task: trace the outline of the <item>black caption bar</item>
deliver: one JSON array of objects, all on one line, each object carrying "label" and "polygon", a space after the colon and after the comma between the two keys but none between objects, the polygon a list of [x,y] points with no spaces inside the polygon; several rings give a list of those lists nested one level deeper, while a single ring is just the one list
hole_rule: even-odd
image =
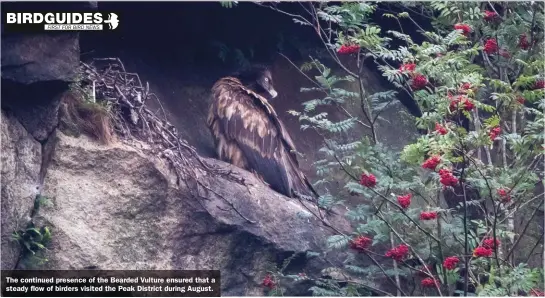
[{"label": "black caption bar", "polygon": [[183,297],[187,296],[200,297],[220,297],[220,270],[174,270],[170,271],[162,270],[128,270],[124,271],[116,270],[1,270],[2,296],[9,297],[18,297],[22,296],[31,297],[64,297],[68,296],[77,297],[90,297],[99,296],[103,297],[158,296]]}]

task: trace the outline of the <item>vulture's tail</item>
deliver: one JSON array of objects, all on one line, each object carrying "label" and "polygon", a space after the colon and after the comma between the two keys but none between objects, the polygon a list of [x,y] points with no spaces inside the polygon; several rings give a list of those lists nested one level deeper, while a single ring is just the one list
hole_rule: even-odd
[{"label": "vulture's tail", "polygon": [[319,196],[319,195],[295,162],[287,153],[284,157],[284,162],[289,179],[292,192],[296,192],[302,195],[309,197],[308,199],[316,202]]},{"label": "vulture's tail", "polygon": [[326,215],[337,215],[337,213],[330,209],[325,209],[319,206],[318,200],[320,196],[318,193],[304,174],[299,168],[299,166],[295,163],[293,159],[286,156],[283,157],[288,160],[285,162],[286,166],[286,170],[289,177],[292,191],[291,197],[307,200],[313,203],[321,209],[326,211]]}]

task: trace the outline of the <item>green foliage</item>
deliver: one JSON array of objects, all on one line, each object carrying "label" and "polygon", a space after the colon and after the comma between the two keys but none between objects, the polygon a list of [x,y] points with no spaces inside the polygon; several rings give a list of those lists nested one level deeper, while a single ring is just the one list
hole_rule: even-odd
[{"label": "green foliage", "polygon": [[81,96],[84,102],[94,102],[94,96],[92,86],[93,85],[83,84],[83,75],[85,71],[82,66],[79,66],[77,70],[76,71],[76,75],[74,79],[69,85],[69,90]]},{"label": "green foliage", "polygon": [[31,216],[32,216],[37,213],[40,209],[41,206],[51,206],[51,201],[48,197],[38,194],[37,194],[35,198],[34,203],[33,210]]},{"label": "green foliage", "polygon": [[21,259],[23,264],[27,267],[38,266],[43,264],[49,260],[43,256],[43,252],[46,250],[46,246],[51,242],[51,233],[48,227],[44,226],[40,228],[36,228],[33,224],[31,224],[25,229],[19,230],[12,233],[12,241],[17,242],[21,248]]},{"label": "green foliage", "polygon": [[345,248],[348,244],[351,239],[350,237],[343,235],[332,235],[334,236],[330,236],[327,241],[328,245],[328,247],[332,248],[337,249]]},{"label": "green foliage", "polygon": [[[31,219],[26,228],[13,231],[11,237],[11,241],[16,242],[21,248],[19,264],[20,262],[25,268],[30,269],[36,266],[44,265],[48,260],[45,256],[45,252],[47,249],[47,245],[51,242],[52,236],[48,226],[36,227]],[[34,205],[31,214],[31,218],[35,216],[40,209],[41,206],[50,206],[51,202],[49,198],[40,194],[37,194],[34,201]]]},{"label": "green foliage", "polygon": [[38,229],[33,226],[31,226],[23,230],[13,232],[12,236],[12,240],[19,243],[23,249],[23,254],[30,254],[34,255],[39,251],[45,249],[45,246],[50,242],[51,238],[51,234],[48,227],[42,227]]},{"label": "green foliage", "polygon": [[[483,18],[493,8],[487,3],[472,2],[433,1],[397,3],[404,13],[378,11],[375,3],[346,2],[341,4],[314,3],[308,17],[297,17],[295,22],[315,29],[332,56],[324,62],[312,57],[300,69],[313,79],[313,85],[301,87],[301,92],[312,94],[314,98],[303,103],[300,111],[288,111],[300,120],[302,129],[315,131],[324,138],[318,159],[314,164],[320,180],[314,184],[325,192],[322,203],[326,205],[345,204],[348,210],[345,215],[355,228],[350,235],[336,234],[326,239],[329,250],[351,250],[344,264],[344,272],[361,281],[358,285],[371,287],[376,276],[404,277],[411,283],[415,276],[412,268],[403,262],[397,262],[397,267],[380,268],[362,263],[362,254],[383,264],[385,251],[400,244],[410,246],[407,256],[436,263],[437,278],[443,295],[462,294],[486,296],[519,295],[519,291],[527,293],[542,281],[542,272],[503,259],[508,252],[517,249],[512,237],[517,237],[510,216],[534,205],[536,184],[541,183],[543,158],[545,91],[535,88],[537,81],[544,78],[545,60],[539,52],[543,47],[543,5],[526,3],[497,3],[502,6],[499,18],[490,21]],[[421,108],[423,115],[414,121],[417,127],[429,131],[398,153],[383,145],[377,132],[381,113],[397,103],[398,92],[408,93]],[[372,93],[365,89],[365,77],[360,66],[364,59],[372,59],[382,73],[397,89]],[[350,294],[354,289],[334,281],[316,283],[312,290],[315,295],[337,296]],[[503,244],[488,258],[472,256],[473,249],[483,246],[484,240],[494,236]],[[464,293],[455,287],[456,281],[462,278],[459,268],[465,261],[468,257],[468,280],[477,286],[477,293]],[[400,25],[399,30],[384,30],[372,22],[376,13]],[[424,40],[420,43],[402,27],[401,18],[417,27]],[[359,235],[373,240],[365,250],[348,244]],[[453,270],[447,270],[441,263],[449,256],[458,256],[461,264]],[[426,31],[414,20],[416,14],[432,19],[432,31]],[[360,46],[345,60],[339,59],[341,46]],[[363,173],[375,175],[377,184],[369,187],[359,181]],[[440,156],[439,164],[432,170],[422,168],[423,163],[433,156]],[[489,38],[495,38],[499,47],[495,53],[485,51],[485,44]],[[446,185],[445,170],[456,178],[456,189]],[[483,209],[485,215],[478,219],[469,218],[472,208]],[[471,122],[469,131],[455,123],[464,116]],[[399,198],[408,194],[412,195],[410,205],[402,208]],[[423,212],[437,212],[438,219],[425,220],[420,217]],[[521,49],[520,36],[525,33],[530,43],[529,49]],[[454,29],[455,24],[465,24],[471,29],[468,33]],[[426,78],[425,86],[419,87],[414,84],[417,75]],[[445,207],[445,200],[458,198],[460,203]],[[413,65],[415,70],[401,70],[398,64]],[[489,284],[478,283],[481,276],[488,276]],[[330,112],[333,108],[340,110],[342,116]],[[348,107],[360,107],[362,111],[354,112]],[[330,63],[340,66],[338,72]]]},{"label": "green foliage", "polygon": [[537,287],[542,286],[543,282],[543,268],[527,268],[526,264],[520,264],[512,269],[501,266],[500,270],[503,274],[491,274],[489,277],[489,282],[485,285],[480,287],[479,291],[479,296],[517,296],[521,291],[527,293],[531,290]]}]

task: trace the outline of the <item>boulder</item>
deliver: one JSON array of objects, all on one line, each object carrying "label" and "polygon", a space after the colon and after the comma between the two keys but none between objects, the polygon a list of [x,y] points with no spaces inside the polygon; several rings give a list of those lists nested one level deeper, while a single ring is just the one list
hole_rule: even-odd
[{"label": "boulder", "polygon": [[57,81],[71,82],[75,78],[76,72],[79,66],[80,56],[78,33],[45,33],[41,34],[9,35],[2,38],[2,56],[1,60],[2,68],[2,79],[20,83],[27,85],[38,82]]},{"label": "boulder", "polygon": [[13,232],[20,229],[24,229],[29,222],[36,195],[39,193],[40,182],[41,158],[41,146],[24,128],[14,117],[2,111],[1,114],[1,174],[2,179],[1,190],[1,269],[14,269],[20,254],[20,249],[19,245],[11,240],[11,236]]},{"label": "boulder", "polygon": [[37,141],[44,142],[58,124],[58,95],[68,89],[69,85],[75,78],[79,64],[79,42],[77,33],[64,33],[60,34],[43,34],[8,36],[2,38],[2,108],[11,110],[24,127]]},{"label": "boulder", "polygon": [[[278,265],[294,253],[303,253],[291,263],[291,271],[317,274],[326,266],[319,258],[311,259],[304,257],[305,252],[323,250],[326,237],[332,233],[316,220],[307,216],[306,208],[295,200],[280,195],[258,181],[252,174],[216,160],[204,159],[208,163],[231,170],[233,174],[244,179],[246,185],[237,183],[223,177],[200,172],[199,181],[207,186],[196,191],[183,183],[177,187],[176,177],[164,160],[145,153],[146,145],[139,143],[132,145],[120,143],[107,146],[99,145],[84,137],[74,138],[57,131],[49,141],[54,146],[48,167],[43,194],[51,199],[51,205],[42,207],[35,219],[38,224],[50,226],[53,236],[47,255],[46,269],[80,269],[85,268],[114,269],[219,269],[222,273],[222,295],[263,295],[261,282],[271,264]],[[349,231],[348,223],[341,218],[331,219],[340,230]]]}]

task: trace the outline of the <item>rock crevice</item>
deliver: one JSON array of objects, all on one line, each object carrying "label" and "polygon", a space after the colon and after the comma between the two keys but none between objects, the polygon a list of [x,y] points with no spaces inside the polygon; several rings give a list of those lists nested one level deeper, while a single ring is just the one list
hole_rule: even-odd
[{"label": "rock crevice", "polygon": [[40,186],[39,181],[39,174],[41,166],[41,146],[25,129],[14,116],[2,111],[1,116],[1,155],[2,165],[1,176],[2,180],[1,187],[1,226],[2,230],[1,234],[2,256],[1,262],[2,268],[14,268],[19,261],[20,252],[20,247],[12,241],[12,233],[21,229],[25,229],[30,220],[36,196],[39,195]]},{"label": "rock crevice", "polygon": [[35,202],[41,199],[43,183],[47,170],[50,152],[55,146],[47,141],[58,125],[58,107],[60,100],[59,95],[68,88],[69,84],[74,81],[79,63],[79,43],[78,34],[70,33],[60,34],[35,34],[29,35],[3,34],[2,41],[2,250],[10,253],[2,253],[2,268],[13,268],[20,264],[21,251],[16,242],[12,242],[12,233],[18,231],[22,234],[31,223],[38,207]]}]

